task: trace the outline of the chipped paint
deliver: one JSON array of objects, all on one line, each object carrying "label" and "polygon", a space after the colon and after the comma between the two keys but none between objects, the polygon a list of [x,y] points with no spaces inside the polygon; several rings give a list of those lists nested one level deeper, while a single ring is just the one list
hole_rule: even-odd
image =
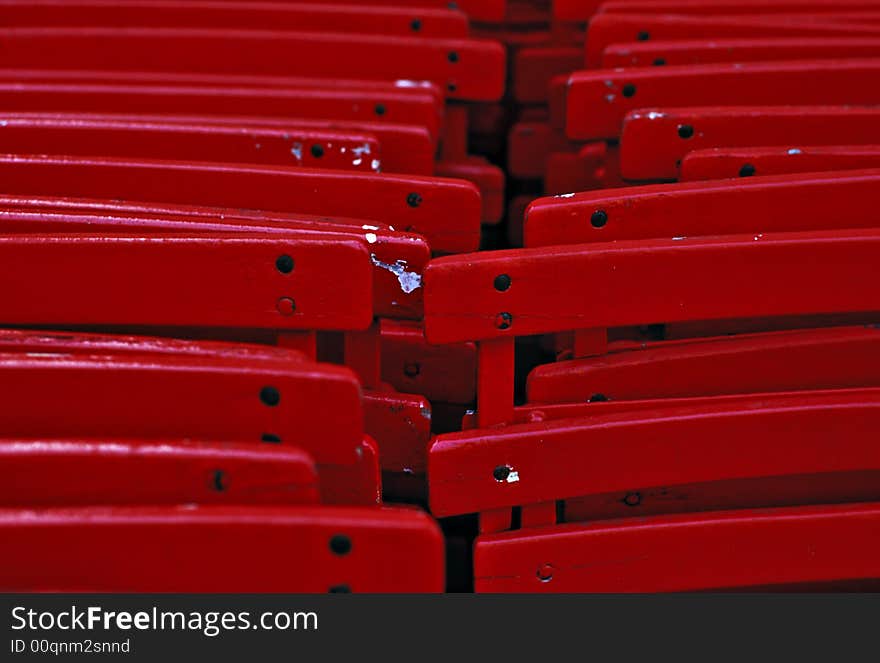
[{"label": "chipped paint", "polygon": [[511,470],[509,474],[505,480],[508,483],[514,483],[519,481],[520,480],[519,473],[516,471]]},{"label": "chipped paint", "polygon": [[800,154],[803,152],[799,149],[795,148],[791,148],[786,152],[790,155],[795,155]]},{"label": "chipped paint", "polygon": [[562,194],[558,194],[553,197],[557,198],[571,198],[575,196],[575,193],[564,193]]},{"label": "chipped paint", "polygon": [[376,243],[377,239],[377,235],[374,233],[367,233],[366,232],[365,237],[368,243],[372,244]]},{"label": "chipped paint", "polygon": [[380,172],[381,168],[381,164],[379,159],[373,159],[371,163],[371,169],[375,172]]},{"label": "chipped paint", "polygon": [[295,142],[291,148],[291,152],[296,159],[301,162],[302,160],[302,156],[303,144],[300,142]]},{"label": "chipped paint", "polygon": [[361,226],[363,230],[375,231],[379,230],[379,227],[377,226],[365,224]]},{"label": "chipped paint", "polygon": [[371,260],[374,265],[382,269],[389,271],[397,277],[402,291],[407,295],[421,287],[421,283],[422,279],[421,275],[415,272],[410,272],[406,270],[406,262],[399,260],[392,264],[386,263],[381,261],[373,254],[371,254]]}]

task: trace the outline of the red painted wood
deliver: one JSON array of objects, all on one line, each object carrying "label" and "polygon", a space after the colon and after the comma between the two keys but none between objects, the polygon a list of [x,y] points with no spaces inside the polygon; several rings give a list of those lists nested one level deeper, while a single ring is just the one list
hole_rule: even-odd
[{"label": "red painted wood", "polygon": [[880,167],[880,144],[874,145],[841,145],[790,147],[771,147],[713,148],[688,152],[682,161],[679,179],[683,181],[695,181],[746,176],[749,172],[760,176],[793,173],[873,168]]},{"label": "red painted wood", "polygon": [[434,251],[451,252],[474,250],[478,247],[481,207],[479,192],[471,183],[455,180],[404,175],[368,174],[316,169],[248,166],[244,165],[73,157],[14,156],[0,156],[0,168],[5,191],[28,196],[60,196],[221,207],[338,216],[375,220],[393,226],[396,230],[424,235]]},{"label": "red painted wood", "polygon": [[766,232],[813,230],[830,230],[843,227],[877,227],[877,217],[871,200],[880,180],[880,169],[831,173],[818,173],[643,186],[579,193],[570,196],[538,199],[528,208],[525,221],[525,244],[532,247],[562,244],[655,238],[677,238],[675,242],[686,243],[699,236],[752,232],[754,237]]},{"label": "red painted wood", "polygon": [[472,403],[476,396],[476,346],[472,343],[438,346],[428,344],[425,339],[423,327],[417,323],[383,320],[381,326],[382,378],[401,392],[420,394],[433,401],[464,404]]},{"label": "red painted wood", "polygon": [[585,402],[599,395],[613,401],[652,398],[669,398],[759,392],[841,388],[863,386],[880,386],[880,327],[863,327],[766,333],[681,342],[674,341],[650,343],[645,349],[617,352],[606,356],[557,362],[536,367],[530,374],[528,382],[528,398],[531,403]]},{"label": "red painted wood", "polygon": [[876,578],[880,573],[880,508],[874,504],[715,512],[701,515],[679,515],[562,526],[536,531],[517,531],[483,536],[477,541],[475,551],[475,590],[483,592],[641,592],[744,588],[801,583],[817,583]]},{"label": "red painted wood", "polygon": [[[441,87],[451,98],[490,102],[499,100],[504,91],[505,53],[502,45],[490,40],[406,37],[325,32],[292,32],[273,30],[78,27],[74,28],[40,28],[8,28],[0,32],[4,45],[4,66],[14,68],[59,69],[105,69],[121,71],[188,72],[305,76],[330,80],[342,78],[429,80]],[[402,89],[398,97],[362,98],[362,104],[371,112],[375,103],[385,103],[389,120],[400,121],[405,96]]]},{"label": "red painted wood", "polygon": [[880,52],[880,37],[775,37],[767,36],[763,38],[707,39],[631,42],[610,45],[603,51],[600,64],[602,68],[691,65],[728,62],[742,62],[776,60],[848,58],[876,57]]},{"label": "red painted wood", "polygon": [[0,502],[5,507],[60,507],[106,505],[213,504],[306,504],[318,502],[318,476],[312,460],[305,452],[293,446],[261,447],[251,444],[180,440],[25,440],[5,439],[0,442],[0,457],[8,474],[0,493]]},{"label": "red painted wood", "polygon": [[19,81],[17,77],[4,80],[0,84],[5,109],[12,112],[141,114],[259,116],[279,118],[369,122],[386,120],[398,124],[410,124],[426,128],[434,137],[439,133],[442,110],[433,91],[419,87],[346,85],[346,81],[329,81],[322,85],[290,83],[282,87],[277,84],[260,86],[244,84],[178,84],[173,82],[81,81],[77,75],[64,79]]},{"label": "red painted wood", "polygon": [[864,81],[880,77],[880,59],[850,59],[846,60],[815,60],[711,64],[688,67],[649,67],[615,70],[577,71],[570,76],[567,99],[566,133],[571,138],[583,140],[617,138],[621,132],[624,116],[632,110],[665,106],[786,105],[872,105],[880,102],[880,92],[874,87],[864,85]]},{"label": "red painted wood", "polygon": [[4,25],[11,27],[126,27],[261,29],[392,35],[419,37],[464,37],[468,30],[467,18],[459,12],[424,7],[417,9],[405,6],[352,6],[347,3],[328,3],[243,1],[223,2],[212,0],[127,0],[121,3],[108,0],[4,0],[0,5],[0,16]]},{"label": "red painted wood", "polygon": [[[690,238],[683,242],[670,239],[623,241],[588,245],[500,251],[435,259],[425,271],[425,326],[428,342],[443,343],[512,337],[580,329],[683,321],[835,312],[870,312],[880,309],[875,264],[880,241],[877,229],[796,233],[774,233]],[[501,273],[510,276],[511,286],[500,292],[492,284]]]},{"label": "red painted wood", "polygon": [[818,17],[814,19],[791,15],[698,16],[659,14],[618,14],[605,13],[595,16],[589,23],[587,34],[585,63],[587,67],[597,67],[601,61],[603,51],[612,44],[631,42],[638,42],[641,35],[647,33],[650,40],[665,41],[676,40],[783,37],[863,37],[880,36],[880,30],[877,25],[856,23],[843,21],[837,22]]},{"label": "red painted wood", "polygon": [[299,238],[313,239],[318,232],[327,241],[339,239],[360,243],[370,254],[373,277],[373,305],[376,316],[416,319],[422,316],[420,276],[430,256],[430,248],[421,236],[395,231],[388,227],[353,219],[289,215],[206,208],[172,207],[158,207],[52,199],[28,199],[0,195],[0,230],[6,233],[89,233],[106,232],[117,235],[125,234],[166,233],[194,234],[216,232],[247,232],[270,233],[295,240]]},{"label": "red painted wood", "polygon": [[[716,403],[707,398],[700,406],[658,402],[655,408],[462,432],[436,436],[429,453],[430,509],[439,517],[586,495],[725,480],[880,469],[880,455],[872,433],[880,417],[880,390],[847,391],[745,396]],[[499,467],[509,468],[506,477],[497,473]]]},{"label": "red painted wood", "polygon": [[[8,235],[0,237],[2,299],[0,318],[5,324],[54,326],[87,325],[138,325],[292,329],[363,329],[372,321],[372,271],[367,250],[358,243],[317,235],[310,239],[287,239],[274,234],[228,233],[115,235],[103,234]],[[280,273],[275,261],[285,254],[295,258],[295,274]]]},{"label": "red painted wood", "polygon": [[[8,406],[2,414],[2,427],[8,436],[136,438],[141,439],[181,438],[251,442],[260,445],[265,437],[303,448],[320,464],[355,464],[362,437],[363,419],[359,384],[348,368],[304,362],[297,352],[286,357],[277,349],[272,356],[211,354],[193,356],[187,352],[90,354],[51,351],[0,353],[0,379]],[[262,395],[266,387],[274,388],[280,397],[277,405],[268,405]]]},{"label": "red painted wood", "polygon": [[726,107],[665,108],[640,110],[629,113],[624,120],[621,138],[621,169],[624,177],[631,180],[675,179],[679,174],[679,166],[689,151],[715,147],[776,146],[794,148],[804,145],[854,145],[880,143],[880,109],[875,107],[839,106],[778,106],[764,107],[730,106]]},{"label": "red painted wood", "polygon": [[[409,508],[267,507],[180,508],[168,507],[59,509],[39,512],[12,510],[0,511],[0,527],[3,531],[0,555],[6,562],[0,572],[0,587],[7,591],[130,592],[438,592],[444,589],[444,566],[442,538],[438,526],[423,513]],[[349,551],[343,555],[333,551],[347,548],[339,542],[331,547],[333,537],[346,537]],[[158,559],[167,559],[169,549],[174,551],[172,564],[157,564]]]},{"label": "red painted wood", "polygon": [[427,451],[431,437],[431,405],[423,396],[385,391],[365,391],[363,397],[365,429],[371,436],[375,438],[379,448],[382,471],[398,472],[410,475],[417,474],[424,474],[427,462]]},{"label": "red painted wood", "polygon": [[1,121],[4,153],[127,157],[177,160],[231,162],[377,172],[381,171],[381,148],[377,137],[364,132],[356,133],[320,129],[296,130],[250,125],[245,120],[238,124],[221,125],[193,119],[171,123],[158,118],[147,120],[60,114],[36,116],[4,114]]}]

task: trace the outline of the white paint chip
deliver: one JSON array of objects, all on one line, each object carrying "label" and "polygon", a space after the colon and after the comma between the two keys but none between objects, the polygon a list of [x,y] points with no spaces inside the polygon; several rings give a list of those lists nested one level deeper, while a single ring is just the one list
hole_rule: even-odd
[{"label": "white paint chip", "polygon": [[514,483],[520,481],[519,474],[517,471],[511,471],[507,477],[506,480],[507,483]]},{"label": "white paint chip", "polygon": [[398,260],[393,264],[386,263],[381,261],[373,254],[371,254],[371,260],[374,265],[382,269],[389,271],[397,277],[402,291],[406,294],[410,293],[421,287],[422,283],[422,279],[421,275],[415,272],[410,272],[406,270],[406,262]]}]

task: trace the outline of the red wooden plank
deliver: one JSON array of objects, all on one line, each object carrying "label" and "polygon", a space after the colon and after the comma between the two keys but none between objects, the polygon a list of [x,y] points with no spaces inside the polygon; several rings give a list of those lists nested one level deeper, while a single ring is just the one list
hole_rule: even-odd
[{"label": "red wooden plank", "polygon": [[645,35],[650,40],[666,41],[673,40],[786,37],[867,37],[880,35],[880,28],[874,24],[861,24],[843,21],[837,22],[825,19],[805,20],[803,16],[790,17],[785,15],[699,16],[656,14],[619,14],[603,13],[594,17],[588,25],[585,63],[587,67],[597,67],[601,61],[603,51],[612,44],[645,41]]},{"label": "red wooden plank", "polygon": [[[499,251],[434,259],[425,271],[425,328],[429,343],[445,343],[529,335],[571,330],[681,321],[835,312],[880,311],[875,264],[880,242],[880,231],[870,229],[803,233],[773,233],[660,240],[622,241],[588,245]],[[500,276],[508,276],[508,288],[497,288]]]},{"label": "red wooden plank", "polygon": [[880,469],[880,454],[872,433],[880,417],[880,389],[774,395],[751,395],[714,404],[707,398],[701,406],[659,402],[653,409],[513,425],[436,436],[430,450],[429,479],[431,509],[436,516],[449,516],[586,495],[725,480]]},{"label": "red wooden plank", "polygon": [[[331,237],[293,240],[270,234],[230,233],[175,235],[153,233],[144,235],[0,235],[0,251],[4,256],[0,279],[5,284],[1,317],[5,324],[57,326],[84,325],[150,325],[290,329],[362,329],[372,321],[372,267],[366,249],[358,243]],[[277,261],[283,256],[291,256],[296,265],[291,274],[278,268]],[[34,300],[46,303],[35,307]]]},{"label": "red wooden plank", "polygon": [[107,505],[210,504],[306,504],[318,502],[318,478],[312,459],[300,449],[290,446],[271,448],[236,443],[178,440],[24,440],[0,439],[0,457],[9,474],[0,491],[0,502],[5,507],[59,507]]},{"label": "red wooden plank", "polygon": [[880,386],[880,329],[872,326],[865,327],[795,331],[725,337],[687,342],[655,342],[643,349],[618,352],[601,357],[570,360],[537,366],[528,377],[528,398],[531,403],[583,402],[602,399],[619,400],[707,396],[722,394],[840,388],[862,386]]},{"label": "red wooden plank", "polygon": [[423,234],[435,251],[454,253],[478,248],[481,208],[479,192],[473,184],[465,181],[404,175],[367,174],[319,169],[249,166],[243,165],[113,159],[0,155],[0,165],[5,191],[36,196],[59,196],[154,202],[326,215],[376,220],[402,231]]},{"label": "red wooden plank", "polygon": [[631,112],[624,119],[621,140],[621,168],[624,177],[631,180],[673,179],[678,176],[680,163],[687,152],[712,147],[776,146],[797,147],[801,145],[856,145],[880,142],[880,110],[876,107],[841,106],[729,106],[721,107],[664,108],[646,109]]},{"label": "red wooden plank", "polygon": [[717,148],[688,152],[682,161],[679,180],[689,181],[750,176],[870,168],[880,167],[880,145],[843,145],[813,146],[800,147],[769,147]]},{"label": "red wooden plank", "polygon": [[624,116],[632,110],[665,106],[834,105],[842,104],[871,105],[880,102],[879,89],[862,84],[880,75],[880,59],[852,59],[848,60],[810,60],[786,62],[715,64],[686,67],[655,67],[574,72],[569,80],[567,103],[566,132],[570,138],[585,139],[616,138],[620,134]]},{"label": "red wooden plank", "polygon": [[[317,232],[329,242],[338,239],[359,243],[369,252],[373,279],[372,303],[375,315],[418,320],[422,315],[421,274],[430,256],[430,249],[424,239],[416,235],[401,233],[358,220],[253,214],[206,209],[199,211],[171,209],[161,213],[157,210],[139,212],[131,206],[116,205],[104,215],[101,209],[58,201],[57,207],[47,207],[44,200],[17,200],[0,195],[0,230],[6,234],[59,233],[63,234],[107,232],[112,235],[138,235],[154,233],[174,234],[227,233],[259,233],[275,235],[295,241],[302,238],[314,239]],[[58,205],[76,211],[70,212],[59,210]]]},{"label": "red wooden plank", "polygon": [[601,68],[688,65],[729,62],[806,59],[856,58],[875,57],[880,53],[880,38],[827,37],[767,37],[760,38],[681,40],[635,42],[609,45],[601,54]]},{"label": "red wooden plank", "polygon": [[697,236],[753,232],[757,236],[765,232],[812,230],[829,230],[842,227],[840,219],[846,219],[846,227],[877,227],[877,219],[871,199],[880,179],[880,170],[833,172],[643,186],[579,193],[570,196],[538,199],[528,208],[525,223],[525,239],[527,247],[586,242],[607,242],[620,239],[677,238],[672,241],[683,243]]},{"label": "red wooden plank", "polygon": [[24,154],[54,154],[229,162],[233,162],[379,172],[381,168],[380,142],[371,134],[322,129],[296,130],[249,125],[245,119],[239,124],[223,125],[191,119],[171,123],[158,118],[148,120],[122,117],[116,118],[58,114],[31,115],[4,114],[0,124],[4,152]]},{"label": "red wooden plank", "polygon": [[[427,39],[395,36],[249,30],[217,30],[154,28],[8,28],[0,31],[4,46],[4,67],[16,68],[57,69],[100,69],[120,71],[184,72],[302,76],[327,79],[429,80],[435,83],[452,98],[476,101],[498,101],[503,94],[505,81],[505,55],[503,47],[495,41],[467,39]],[[363,97],[360,106],[371,114],[375,104],[385,104],[389,121],[400,121],[404,96],[386,94],[384,99]]]},{"label": "red wooden plank", "polygon": [[[7,591],[142,592],[442,592],[444,585],[443,543],[438,526],[425,514],[413,509],[317,507],[121,508],[61,509],[38,512],[7,510],[0,513],[0,528],[3,532],[0,554],[6,562],[0,575],[0,587]],[[174,564],[155,564],[174,549]]]},{"label": "red wooden plank", "polygon": [[706,590],[871,579],[880,575],[880,508],[872,504],[719,512],[700,515],[679,515],[562,526],[534,531],[523,530],[483,536],[477,541],[475,551],[475,589],[482,592],[547,591],[572,592],[633,592]]},{"label": "red wooden plank", "polygon": [[464,37],[468,31],[467,19],[462,13],[444,9],[383,6],[353,6],[347,3],[326,3],[288,2],[189,0],[127,0],[123,3],[106,0],[4,0],[0,5],[0,20],[7,27],[171,27],[292,30],[303,32],[336,32],[424,37]]}]

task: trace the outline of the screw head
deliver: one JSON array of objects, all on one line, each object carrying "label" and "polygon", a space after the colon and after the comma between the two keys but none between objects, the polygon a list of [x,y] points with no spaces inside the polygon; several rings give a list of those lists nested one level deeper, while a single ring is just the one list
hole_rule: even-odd
[{"label": "screw head", "polygon": [[536,575],[538,579],[542,582],[548,582],[552,579],[554,570],[553,566],[549,564],[542,564],[537,570]]},{"label": "screw head", "polygon": [[504,465],[500,465],[495,467],[493,471],[493,478],[498,482],[504,482],[509,476],[512,470],[511,466]]},{"label": "screw head", "polygon": [[663,58],[656,58],[653,62],[654,67],[655,66],[661,66],[666,65],[666,60]]},{"label": "screw head", "polygon": [[376,115],[381,116],[385,114],[386,110],[385,106],[383,104],[379,103],[374,106],[374,111]]},{"label": "screw head", "polygon": [[510,328],[512,324],[512,315],[506,312],[502,312],[496,315],[495,324],[496,328],[500,330],[505,330]]},{"label": "screw head", "polygon": [[289,255],[285,254],[278,257],[275,264],[278,271],[284,274],[287,274],[293,271],[295,264],[294,259]]},{"label": "screw head", "polygon": [[592,213],[591,218],[591,225],[595,228],[600,228],[605,226],[608,220],[608,214],[603,210],[597,210]]},{"label": "screw head", "polygon": [[295,301],[289,297],[283,297],[278,299],[276,306],[277,311],[284,316],[290,316],[294,314],[296,310]]},{"label": "screw head", "polygon": [[411,22],[410,26],[413,31],[417,32],[421,30],[422,24],[421,20],[419,19],[413,19]]},{"label": "screw head", "polygon": [[746,163],[742,166],[739,171],[739,177],[749,177],[755,175],[756,170],[754,165]]},{"label": "screw head", "polygon": [[510,276],[506,274],[501,274],[496,276],[494,280],[494,287],[497,291],[502,292],[508,290],[510,287],[512,282]]},{"label": "screw head", "polygon": [[410,378],[416,378],[420,373],[420,364],[417,362],[407,362],[404,366],[403,371],[405,375]]},{"label": "screw head", "polygon": [[280,393],[278,389],[272,386],[264,386],[260,392],[260,400],[266,405],[272,407],[277,406],[280,402]]},{"label": "screw head", "polygon": [[310,149],[312,155],[316,158],[321,158],[324,154],[324,149],[322,145],[318,144],[313,144]]},{"label": "screw head", "polygon": [[422,202],[422,197],[419,193],[412,192],[407,195],[406,201],[409,206],[414,208],[419,206]]},{"label": "screw head", "polygon": [[596,393],[589,397],[588,402],[605,402],[610,401],[606,395],[600,393]]},{"label": "screw head", "polygon": [[683,139],[688,139],[692,137],[694,133],[694,128],[690,125],[679,125],[677,129],[678,135]]},{"label": "screw head", "polygon": [[622,95],[628,98],[633,96],[636,92],[636,86],[633,84],[625,84],[622,89]]},{"label": "screw head", "polygon": [[352,550],[352,544],[351,539],[346,535],[342,534],[338,534],[331,537],[329,543],[330,550],[337,555],[346,555]]},{"label": "screw head", "polygon": [[650,33],[647,31],[642,31],[638,32],[636,37],[638,41],[646,41],[650,39]]},{"label": "screw head", "polygon": [[213,477],[213,489],[219,492],[225,491],[227,487],[227,480],[226,473],[221,470],[215,470]]},{"label": "screw head", "polygon": [[281,438],[277,435],[269,433],[264,433],[261,437],[261,441],[268,443],[277,444],[281,443]]},{"label": "screw head", "polygon": [[453,51],[452,51],[448,53],[447,58],[450,63],[457,63],[459,60],[459,56],[457,52]]},{"label": "screw head", "polygon": [[625,505],[632,507],[638,506],[641,502],[641,497],[640,493],[629,493],[625,496],[623,501]]}]

